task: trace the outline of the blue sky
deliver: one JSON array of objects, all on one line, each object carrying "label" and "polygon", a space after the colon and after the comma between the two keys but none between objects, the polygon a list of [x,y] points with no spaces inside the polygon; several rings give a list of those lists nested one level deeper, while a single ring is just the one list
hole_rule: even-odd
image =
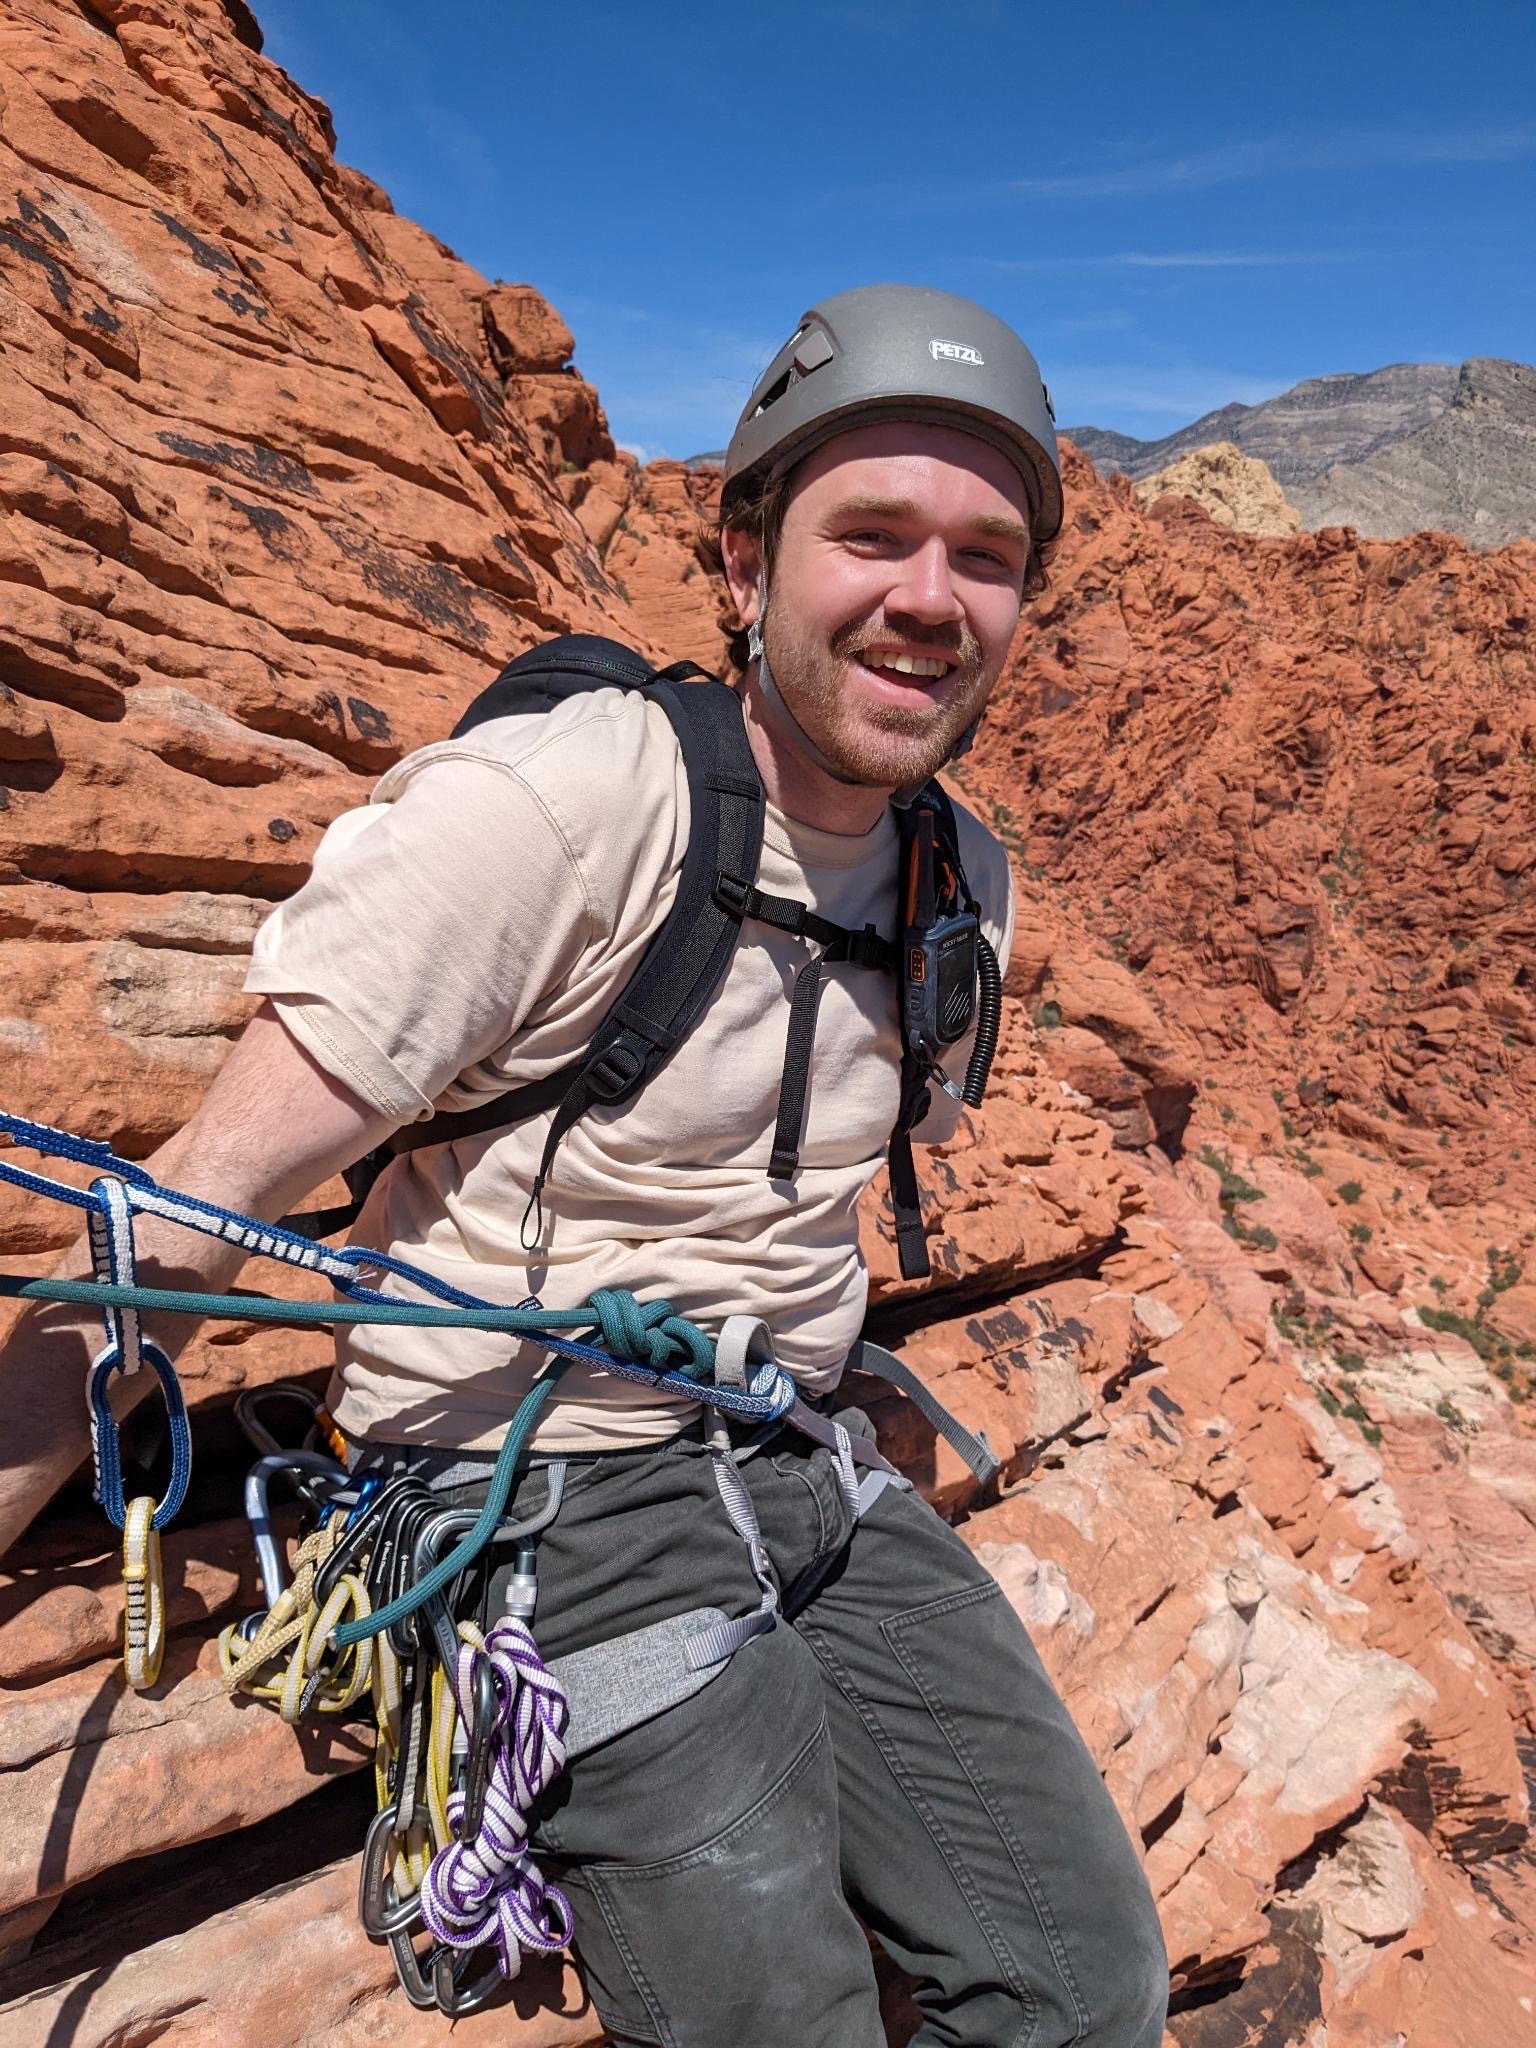
[{"label": "blue sky", "polygon": [[486,275],[533,283],[565,314],[619,441],[654,456],[721,447],[756,374],[814,299],[856,283],[919,280],[980,299],[1015,324],[1040,357],[1060,418],[1153,437],[1229,400],[1253,402],[1315,374],[1482,354],[1536,360],[1536,0],[1246,0],[1057,0],[821,0],[733,6],[714,0],[256,0],[270,55],[333,107],[341,153]]}]

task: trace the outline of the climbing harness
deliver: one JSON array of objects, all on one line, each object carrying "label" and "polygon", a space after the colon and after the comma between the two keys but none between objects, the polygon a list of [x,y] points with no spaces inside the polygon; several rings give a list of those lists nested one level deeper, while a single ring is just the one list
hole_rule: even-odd
[{"label": "climbing harness", "polygon": [[[302,1388],[285,1385],[242,1396],[236,1412],[258,1451],[244,1494],[267,1609],[221,1631],[218,1653],[225,1689],[270,1702],[287,1722],[373,1710],[378,1810],[365,1840],[358,1908],[366,1932],[389,1945],[408,1999],[457,2017],[479,2009],[530,1953],[554,1953],[571,1939],[570,1906],[529,1853],[529,1813],[570,1760],[667,1710],[713,1681],[741,1647],[778,1624],[778,1594],[728,1425],[788,1423],[831,1452],[855,1519],[888,1484],[907,1484],[869,1442],[803,1402],[759,1319],[728,1317],[714,1338],[661,1303],[602,1289],[576,1310],[550,1311],[532,1297],[511,1310],[487,1303],[397,1258],[350,1243],[340,1248],[174,1191],[100,1143],[0,1111],[0,1132],[21,1149],[69,1160],[92,1175],[83,1189],[0,1157],[0,1181],[86,1210],[93,1271],[90,1282],[0,1276],[0,1296],[97,1306],[107,1334],[87,1377],[98,1500],[124,1537],[125,1676],[139,1690],[157,1683],[166,1633],[159,1536],[186,1494],[192,1455],[187,1411],[171,1361],[141,1327],[153,1311],[314,1326],[374,1322],[500,1330],[542,1348],[549,1357],[511,1418],[479,1510],[449,1508],[418,1476],[348,1469],[327,1411]],[[703,1404],[716,1487],[761,1588],[758,1607],[740,1617],[702,1606],[545,1664],[531,1630],[537,1592],[536,1541],[561,1507],[566,1466],[546,1460],[544,1503],[520,1522],[503,1521],[514,1478],[544,1403],[572,1361]],[[343,1299],[332,1303],[142,1287],[136,1280],[134,1218],[150,1214],[326,1278]],[[106,1386],[147,1364],[157,1374],[169,1421],[171,1476],[162,1498],[125,1498],[120,1441]],[[857,1363],[898,1383],[985,1480],[997,1462],[898,1362],[865,1346]],[[491,1546],[515,1545],[503,1612],[482,1630],[454,1619],[468,1572],[482,1570]],[[279,1476],[292,1485],[315,1523],[297,1540],[290,1573],[271,1526],[269,1489]],[[304,1407],[315,1443],[283,1448],[262,1416],[279,1399]],[[386,1279],[428,1298],[384,1291]]]}]

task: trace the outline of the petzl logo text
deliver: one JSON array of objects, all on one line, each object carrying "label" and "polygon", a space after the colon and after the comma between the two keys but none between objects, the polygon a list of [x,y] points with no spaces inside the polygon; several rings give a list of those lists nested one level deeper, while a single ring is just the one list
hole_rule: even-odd
[{"label": "petzl logo text", "polygon": [[984,359],[976,348],[966,344],[936,338],[930,340],[930,352],[935,360],[961,362],[980,367],[984,365]]}]

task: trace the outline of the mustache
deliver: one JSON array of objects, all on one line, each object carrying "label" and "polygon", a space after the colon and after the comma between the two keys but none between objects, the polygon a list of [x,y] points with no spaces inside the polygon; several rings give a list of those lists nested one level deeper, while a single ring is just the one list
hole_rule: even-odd
[{"label": "mustache", "polygon": [[979,668],[983,659],[983,650],[977,637],[965,627],[934,628],[911,620],[900,623],[888,621],[883,631],[860,621],[852,621],[837,629],[830,638],[830,651],[839,660],[854,659],[874,648],[895,642],[914,650],[930,651],[953,662],[959,671],[968,674]]}]

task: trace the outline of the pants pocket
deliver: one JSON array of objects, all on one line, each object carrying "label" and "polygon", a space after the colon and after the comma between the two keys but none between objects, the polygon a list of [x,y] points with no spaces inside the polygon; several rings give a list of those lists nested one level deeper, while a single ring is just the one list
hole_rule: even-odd
[{"label": "pants pocket", "polygon": [[569,1887],[578,1922],[580,1957],[599,2016],[622,2038],[673,2048],[786,2048],[876,2048],[881,2039],[868,1945],[840,1892],[835,1768],[824,1722],[767,1792],[712,1837],[684,1853],[648,1865],[587,1864]]},{"label": "pants pocket", "polygon": [[806,1603],[847,1544],[853,1532],[854,1519],[833,1452],[820,1446],[794,1449],[774,1454],[770,1462],[779,1482],[775,1501],[758,1501],[765,1541],[780,1584],[782,1612],[791,1617]]},{"label": "pants pocket", "polygon": [[1156,1915],[1133,1845],[1081,1737],[999,1587],[989,1581],[886,1619],[881,1631],[925,1705],[929,1724],[917,1773],[923,1785],[920,1807],[1006,1982],[1040,2038],[1119,2048],[1151,2048],[1161,2037],[1167,1972]]}]

